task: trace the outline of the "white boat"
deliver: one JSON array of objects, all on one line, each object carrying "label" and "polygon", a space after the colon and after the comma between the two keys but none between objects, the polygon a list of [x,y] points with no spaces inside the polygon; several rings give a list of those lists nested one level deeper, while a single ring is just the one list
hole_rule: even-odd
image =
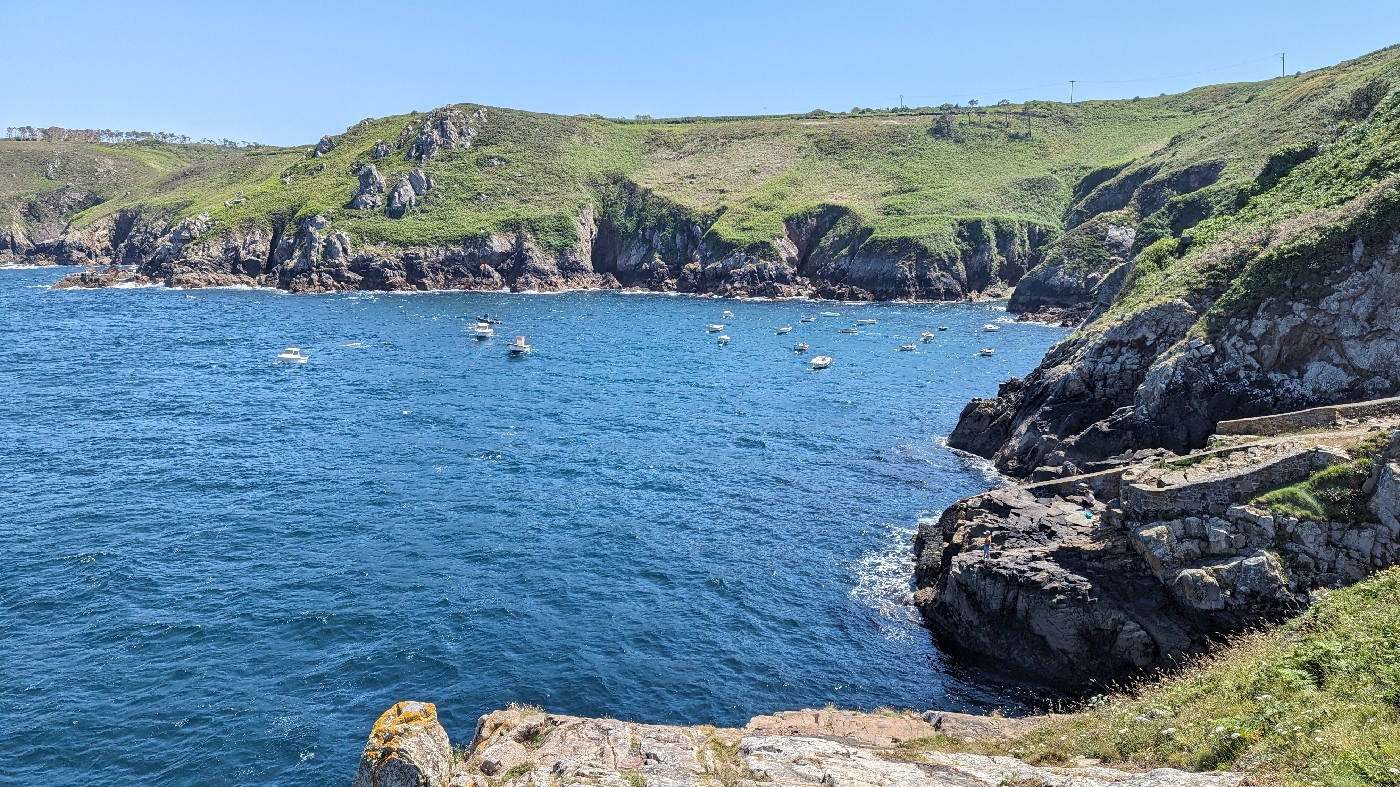
[{"label": "white boat", "polygon": [[838,333],[849,334],[857,334],[858,330],[855,328],[842,328],[838,329]]},{"label": "white boat", "polygon": [[706,330],[710,333],[715,333],[723,330],[725,326],[722,324],[708,324]]},{"label": "white boat", "polygon": [[287,347],[283,352],[277,355],[277,361],[281,363],[306,363],[309,357],[303,354],[298,347]]},{"label": "white boat", "polygon": [[807,351],[809,349],[809,345],[805,343],[797,343],[794,347],[794,351],[798,353],[802,353]]},{"label": "white boat", "polygon": [[821,312],[820,315],[824,317],[839,317],[841,313],[835,312]]},{"label": "white boat", "polygon": [[920,337],[921,341],[925,343],[930,342],[934,338],[934,334],[931,332],[923,332]]},{"label": "white boat", "polygon": [[478,321],[473,328],[473,339],[478,340],[486,339],[494,336],[494,330],[488,322]]},{"label": "white boat", "polygon": [[512,355],[528,354],[532,349],[531,345],[527,344],[524,336],[516,336],[514,342],[507,345],[508,353]]},{"label": "white boat", "polygon": [[800,322],[807,323],[816,322],[818,318],[814,316],[809,316],[800,318]]},{"label": "white boat", "polygon": [[980,355],[985,357],[994,355],[995,350],[992,348],[984,348],[980,351]]},{"label": "white boat", "polygon": [[989,323],[983,325],[983,330],[987,332],[996,332],[1000,330],[1000,328],[997,324]]},{"label": "white boat", "polygon": [[854,322],[858,325],[863,325],[876,324],[877,320],[875,319],[865,318],[867,319],[858,319]]},{"label": "white boat", "polygon": [[810,362],[810,368],[815,370],[828,368],[832,362],[832,358],[828,356],[820,355],[812,358]]},{"label": "white boat", "polygon": [[898,351],[915,351],[917,348],[917,346],[913,344],[908,344],[897,347]]},{"label": "white boat", "polygon": [[776,335],[783,335],[791,332],[793,326],[789,325],[785,325],[776,329]]},{"label": "white boat", "polygon": [[725,310],[722,315],[722,319],[730,320],[734,318],[734,314],[731,311]]},{"label": "white boat", "polygon": [[727,345],[731,339],[726,335],[720,335],[718,338],[718,344],[721,346]]}]

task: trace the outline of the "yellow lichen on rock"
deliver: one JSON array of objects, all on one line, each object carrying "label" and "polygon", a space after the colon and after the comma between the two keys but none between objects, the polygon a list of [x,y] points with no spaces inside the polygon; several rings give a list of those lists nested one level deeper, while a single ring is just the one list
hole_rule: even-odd
[{"label": "yellow lichen on rock", "polygon": [[396,704],[378,718],[372,729],[353,783],[353,787],[446,787],[450,778],[451,750],[448,736],[438,720],[434,703],[404,701]]}]

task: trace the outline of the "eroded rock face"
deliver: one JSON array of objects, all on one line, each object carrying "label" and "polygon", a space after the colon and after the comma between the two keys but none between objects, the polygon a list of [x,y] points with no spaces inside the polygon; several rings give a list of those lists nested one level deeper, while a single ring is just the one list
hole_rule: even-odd
[{"label": "eroded rock face", "polygon": [[447,787],[451,778],[452,752],[447,734],[438,721],[436,707],[431,703],[405,701],[394,705],[376,721],[362,755],[359,767],[353,781],[353,787]]},{"label": "eroded rock face", "polygon": [[353,209],[366,210],[377,210],[384,204],[380,195],[386,190],[386,183],[384,178],[373,164],[364,164],[358,173],[359,184],[358,189],[348,206]]},{"label": "eroded rock face", "polygon": [[393,218],[401,218],[409,208],[414,205],[416,196],[409,178],[402,176],[390,192],[388,196],[387,215]]},{"label": "eroded rock face", "polygon": [[899,750],[898,757],[891,754],[901,741],[947,733],[970,739],[1025,732],[1042,722],[1044,717],[1016,721],[929,712],[933,722],[912,714],[888,716],[850,712],[805,710],[752,719],[743,730],[653,725],[555,715],[532,709],[511,709],[482,716],[465,760],[454,765],[451,787],[515,787],[590,783],[610,787],[698,787],[717,784],[828,787],[834,785],[944,787],[992,787],[1009,784],[1058,784],[1093,787],[1115,784],[1137,787],[1234,787],[1242,782],[1243,774],[1191,774],[1168,769],[1136,775],[1101,767],[1051,768],[1031,766],[1014,758]]},{"label": "eroded rock face", "polygon": [[318,158],[332,151],[335,147],[335,141],[329,136],[323,136],[313,150],[313,156]]},{"label": "eroded rock face", "polygon": [[1400,226],[1394,225],[1356,238],[1345,247],[1314,249],[1314,269],[1333,271],[1305,289],[1281,292],[1238,313],[1213,316],[1211,333],[1186,339],[1201,310],[1183,301],[1160,304],[1057,345],[1034,372],[993,399],[969,403],[949,444],[994,460],[1004,473],[1026,478],[1039,470],[1073,472],[1134,450],[1162,447],[1181,453],[1201,446],[1218,421],[1394,395],[1400,388]]}]

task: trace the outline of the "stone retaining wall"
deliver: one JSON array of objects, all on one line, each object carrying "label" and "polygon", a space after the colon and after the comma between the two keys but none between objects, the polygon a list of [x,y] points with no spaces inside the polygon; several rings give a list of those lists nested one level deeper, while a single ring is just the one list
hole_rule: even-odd
[{"label": "stone retaining wall", "polygon": [[1351,404],[1332,405],[1273,415],[1224,421],[1217,423],[1216,434],[1225,435],[1275,435],[1286,432],[1329,426],[1344,418],[1386,417],[1400,415],[1400,396]]},{"label": "stone retaining wall", "polygon": [[1317,468],[1320,459],[1325,467],[1334,462],[1338,455],[1311,447],[1294,451],[1247,468],[1223,474],[1216,479],[1199,481],[1165,488],[1153,488],[1134,483],[1124,484],[1121,493],[1123,508],[1131,518],[1142,519],[1192,513],[1222,514],[1235,502],[1260,490],[1304,478]]}]

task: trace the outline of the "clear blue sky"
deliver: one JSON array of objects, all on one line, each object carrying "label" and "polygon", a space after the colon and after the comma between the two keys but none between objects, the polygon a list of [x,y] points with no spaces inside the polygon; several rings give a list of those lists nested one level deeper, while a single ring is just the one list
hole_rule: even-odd
[{"label": "clear blue sky", "polygon": [[1135,2],[936,1],[660,2],[613,0],[573,3],[544,0],[272,2],[0,0],[0,124],[160,131],[279,144],[307,143],[363,119],[464,101],[548,112],[664,116],[765,113],[867,107],[952,102],[1068,98],[1072,78],[1077,99],[1153,95],[1213,83],[1267,78],[1279,74],[1278,52],[1286,52],[1288,72],[1318,68],[1400,42],[1400,1],[1311,2],[1210,0]]}]

